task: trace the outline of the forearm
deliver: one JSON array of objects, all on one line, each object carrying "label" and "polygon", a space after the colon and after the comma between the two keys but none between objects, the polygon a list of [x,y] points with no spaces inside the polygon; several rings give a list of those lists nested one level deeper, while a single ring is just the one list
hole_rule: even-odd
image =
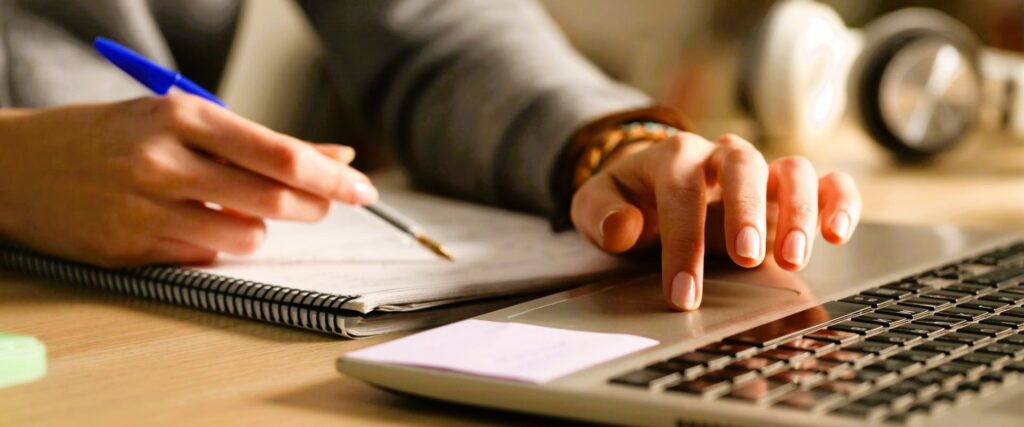
[{"label": "forearm", "polygon": [[335,80],[345,97],[379,125],[397,146],[400,156],[419,184],[451,195],[549,214],[557,207],[551,185],[561,151],[575,130],[597,117],[649,103],[643,94],[609,80],[574,51],[537,3],[530,1],[484,2],[394,2],[306,2],[305,6],[327,47]]}]

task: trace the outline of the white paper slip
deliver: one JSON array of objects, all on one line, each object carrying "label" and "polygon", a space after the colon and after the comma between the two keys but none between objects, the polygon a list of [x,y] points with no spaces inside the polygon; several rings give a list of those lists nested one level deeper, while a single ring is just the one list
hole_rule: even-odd
[{"label": "white paper slip", "polygon": [[633,335],[577,331],[517,323],[498,322],[469,319],[385,343],[347,353],[345,357],[360,360],[431,368],[532,383],[544,383],[569,374],[658,344],[657,340]]}]

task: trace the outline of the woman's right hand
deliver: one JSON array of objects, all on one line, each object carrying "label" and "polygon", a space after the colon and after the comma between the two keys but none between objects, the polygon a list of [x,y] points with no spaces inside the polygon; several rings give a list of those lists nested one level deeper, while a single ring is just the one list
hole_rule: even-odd
[{"label": "woman's right hand", "polygon": [[174,94],[115,103],[71,106],[42,110],[0,110],[0,236],[41,252],[108,267],[161,263],[205,263],[213,261],[219,252],[244,255],[256,250],[265,236],[265,219],[316,221],[328,214],[332,199],[359,206],[375,202],[378,193],[365,175],[348,166],[355,152],[347,146],[306,143],[255,124],[209,102],[190,95]]}]

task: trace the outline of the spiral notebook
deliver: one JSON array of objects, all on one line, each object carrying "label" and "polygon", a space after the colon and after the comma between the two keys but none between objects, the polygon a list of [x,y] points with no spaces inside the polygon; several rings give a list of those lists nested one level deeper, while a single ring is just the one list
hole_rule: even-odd
[{"label": "spiral notebook", "polygon": [[8,246],[0,246],[0,267],[60,280],[221,313],[349,337],[360,337],[435,325],[479,314],[527,298],[605,276],[628,267],[621,261],[598,250],[573,232],[554,233],[544,218],[410,191],[401,175],[391,174],[374,177],[386,203],[410,218],[455,254],[456,262],[442,260],[384,222],[360,208],[337,205],[323,222],[312,224],[270,221],[266,241],[257,252],[247,257],[222,256],[215,264],[198,267],[151,267],[111,270],[67,261]]}]

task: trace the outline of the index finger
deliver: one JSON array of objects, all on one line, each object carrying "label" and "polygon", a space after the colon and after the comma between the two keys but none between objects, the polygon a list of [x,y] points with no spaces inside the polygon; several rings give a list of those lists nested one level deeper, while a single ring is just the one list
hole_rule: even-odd
[{"label": "index finger", "polygon": [[707,189],[704,165],[712,150],[711,144],[698,136],[691,134],[681,134],[662,142],[662,148],[669,151],[668,160],[662,168],[657,168],[658,178],[654,180],[659,225],[662,244],[662,257],[663,293],[670,306],[678,310],[689,311],[698,308],[702,300],[704,244],[704,231],[706,215]]},{"label": "index finger", "polygon": [[331,158],[309,144],[292,137],[273,131],[200,99],[185,95],[171,94],[165,109],[175,130],[190,143],[204,151],[222,158],[245,169],[276,180],[291,187],[317,195],[354,204],[367,204],[376,201],[377,193],[366,176],[358,171]]}]

